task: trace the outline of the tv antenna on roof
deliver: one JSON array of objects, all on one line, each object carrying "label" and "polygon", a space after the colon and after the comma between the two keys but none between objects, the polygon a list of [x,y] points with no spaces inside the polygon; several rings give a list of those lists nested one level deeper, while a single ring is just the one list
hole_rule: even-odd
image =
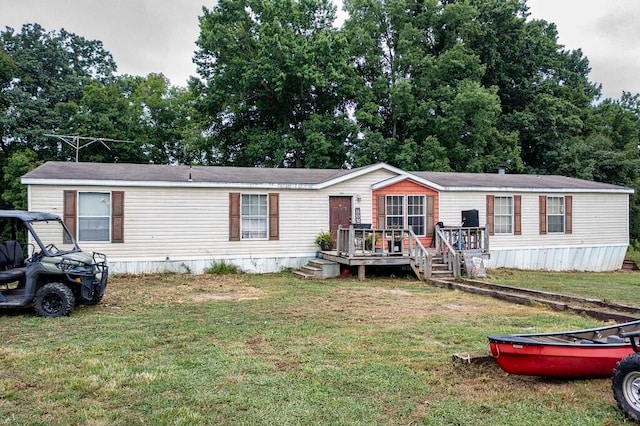
[{"label": "tv antenna on roof", "polygon": [[65,135],[45,134],[45,136],[53,137],[61,140],[68,145],[74,148],[76,153],[75,156],[75,162],[79,162],[79,151],[95,143],[100,143],[109,150],[111,150],[107,144],[107,142],[112,143],[135,143],[135,141],[120,140],[107,138],[95,137],[88,137],[76,135]]}]

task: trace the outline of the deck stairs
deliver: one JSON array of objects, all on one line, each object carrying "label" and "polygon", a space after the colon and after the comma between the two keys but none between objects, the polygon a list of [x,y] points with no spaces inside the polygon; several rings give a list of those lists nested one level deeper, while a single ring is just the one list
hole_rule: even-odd
[{"label": "deck stairs", "polygon": [[318,258],[310,260],[305,266],[293,272],[293,274],[304,279],[325,279],[338,277],[340,274],[340,265],[336,262],[323,259]]},{"label": "deck stairs", "polygon": [[432,278],[437,279],[453,279],[454,275],[453,271],[449,270],[448,266],[445,262],[443,256],[432,256],[432,268],[431,275],[432,273]]},{"label": "deck stairs", "polygon": [[427,277],[412,261],[411,265],[414,272],[418,278],[422,281],[427,281],[431,279],[445,280],[454,278],[454,273],[450,270],[443,257],[435,254],[434,252],[431,252],[431,276]]}]

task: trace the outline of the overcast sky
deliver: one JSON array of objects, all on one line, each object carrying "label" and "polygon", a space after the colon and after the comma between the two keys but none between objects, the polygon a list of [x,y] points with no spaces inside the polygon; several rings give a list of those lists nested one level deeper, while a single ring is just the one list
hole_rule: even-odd
[{"label": "overcast sky", "polygon": [[[23,23],[40,23],[47,31],[64,29],[89,39],[102,41],[106,50],[112,54],[118,66],[118,73],[144,75],[153,72],[162,72],[175,85],[185,85],[189,76],[196,74],[192,59],[199,30],[198,18],[202,13],[202,7],[212,8],[216,0],[0,0],[0,28],[9,26],[19,31]],[[589,80],[603,84],[603,96],[618,98],[623,90],[640,94],[640,0],[527,0],[532,17],[556,23],[559,34],[559,42],[569,49],[581,49],[589,59],[592,70]]]}]

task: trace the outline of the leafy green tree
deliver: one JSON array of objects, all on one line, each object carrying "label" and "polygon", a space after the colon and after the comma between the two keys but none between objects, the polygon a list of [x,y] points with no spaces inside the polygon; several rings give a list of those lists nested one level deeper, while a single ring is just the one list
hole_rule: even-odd
[{"label": "leafy green tree", "polygon": [[195,61],[204,83],[191,85],[200,97],[200,109],[209,120],[206,130],[208,146],[205,159],[213,164],[229,164],[250,166],[339,167],[348,162],[346,155],[355,136],[352,121],[348,114],[351,93],[356,87],[356,76],[348,61],[346,37],[332,26],[335,19],[335,8],[330,0],[222,0],[211,10],[205,10],[200,22],[201,29]]},{"label": "leafy green tree", "polygon": [[[66,126],[60,130],[66,134],[78,134],[123,141],[117,142],[95,143],[80,152],[81,161],[108,162],[131,162],[167,164],[186,161],[183,146],[182,128],[188,121],[185,111],[186,102],[185,89],[171,87],[167,79],[161,74],[150,74],[145,77],[127,75],[114,77],[110,83],[93,82],[86,87],[83,96],[73,108],[69,108],[64,112]],[[76,153],[72,150],[66,149],[69,159]]]},{"label": "leafy green tree", "polygon": [[[58,143],[45,136],[45,134],[58,132],[62,120],[59,112],[75,107],[75,103],[82,97],[85,86],[94,81],[108,81],[117,67],[110,54],[103,49],[101,42],[87,40],[66,30],[47,32],[38,24],[27,24],[17,33],[11,27],[0,33],[0,51],[2,55],[3,100],[1,105],[3,109],[0,115],[0,148],[5,156],[9,156],[13,152],[27,147],[33,149],[41,159],[56,159],[59,153]],[[14,65],[9,68],[5,65],[9,62]]]},{"label": "leafy green tree", "polygon": [[407,169],[471,171],[490,171],[503,164],[514,170],[521,170],[520,152],[516,135],[497,128],[502,108],[495,89],[481,84],[485,69],[477,54],[466,46],[464,41],[468,34],[477,34],[480,30],[476,22],[477,10],[467,2],[447,2],[400,0],[349,0],[344,3],[350,16],[345,25],[345,32],[351,43],[352,60],[365,84],[356,101],[356,116],[362,129],[363,138],[354,149],[356,164],[367,164],[373,161],[385,161]]},{"label": "leafy green tree", "polygon": [[26,210],[28,206],[27,193],[27,188],[20,183],[21,176],[37,167],[40,163],[35,152],[27,148],[23,150],[14,152],[8,160],[4,170],[4,180],[8,186],[3,189],[2,196],[3,205],[7,208],[12,209]]}]

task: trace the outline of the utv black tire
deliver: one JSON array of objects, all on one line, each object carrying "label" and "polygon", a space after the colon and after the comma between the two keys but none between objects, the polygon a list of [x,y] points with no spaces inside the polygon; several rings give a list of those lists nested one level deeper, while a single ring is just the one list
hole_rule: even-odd
[{"label": "utv black tire", "polygon": [[72,312],[75,306],[75,296],[69,287],[61,283],[50,283],[41,287],[36,293],[34,300],[34,306],[36,311],[39,316],[52,318],[66,316]]},{"label": "utv black tire", "polygon": [[636,422],[640,422],[640,354],[635,353],[626,357],[617,363],[612,380],[612,388],[614,396],[618,406],[623,412],[627,418]]},{"label": "utv black tire", "polygon": [[98,304],[101,302],[104,295],[104,292],[100,293],[95,293],[90,300],[89,300],[84,304],[92,306]]}]

